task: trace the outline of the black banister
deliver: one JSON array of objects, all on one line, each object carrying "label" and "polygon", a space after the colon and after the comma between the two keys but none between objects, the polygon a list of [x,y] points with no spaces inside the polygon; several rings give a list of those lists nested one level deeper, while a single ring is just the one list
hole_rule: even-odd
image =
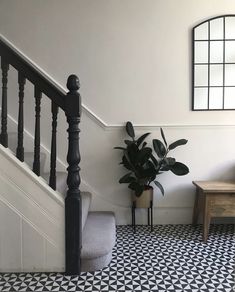
[{"label": "black banister", "polygon": [[82,232],[81,221],[81,199],[79,185],[80,187],[80,169],[79,165],[80,161],[79,140],[79,133],[80,131],[79,126],[81,114],[81,99],[78,90],[80,87],[78,76],[74,75],[70,75],[67,82],[67,87],[69,90],[65,100],[65,112],[68,124],[68,136],[69,144],[67,157],[68,167],[68,174],[67,181],[68,189],[65,201],[65,211],[66,245],[66,273],[71,275],[80,273],[81,269],[80,261]]},{"label": "black banister", "polygon": [[41,102],[42,94],[40,90],[35,85],[35,126],[34,145],[34,155],[33,170],[35,174],[40,175],[40,120]]},{"label": "black banister", "polygon": [[80,274],[81,268],[81,251],[82,233],[81,222],[82,215],[80,189],[80,168],[79,135],[80,131],[79,126],[81,114],[81,98],[78,90],[80,86],[78,77],[75,75],[69,75],[67,82],[68,94],[60,88],[44,73],[19,52],[0,37],[0,51],[2,75],[2,98],[1,121],[1,131],[0,142],[4,147],[8,147],[7,118],[7,86],[9,65],[14,67],[18,71],[19,97],[18,126],[18,137],[16,155],[19,160],[24,161],[24,148],[23,144],[24,128],[24,88],[28,79],[34,86],[35,110],[34,156],[33,167],[34,173],[40,176],[40,142],[41,140],[40,133],[41,99],[45,95],[51,100],[52,128],[49,184],[55,191],[56,187],[56,144],[57,120],[58,110],[61,109],[65,112],[68,124],[68,149],[67,158],[68,166],[67,170],[68,174],[67,179],[68,190],[65,200],[65,220],[66,264],[66,273],[70,275],[75,275]]},{"label": "black banister", "polygon": [[4,147],[8,147],[8,142],[7,123],[7,90],[8,76],[9,64],[3,59],[1,59],[2,78],[2,100],[1,119],[1,134],[0,139],[1,137],[1,143]]},{"label": "black banister", "polygon": [[21,54],[0,38],[0,55],[4,61],[13,66],[17,71],[22,72],[27,79],[34,84],[37,84],[38,89],[45,94],[56,104],[62,109],[64,110],[64,97],[67,93],[58,86],[44,73],[38,68],[34,65]]},{"label": "black banister", "polygon": [[24,87],[26,82],[26,78],[24,76],[21,72],[18,72],[19,93],[19,103],[18,122],[18,142],[16,151],[16,155],[19,160],[23,162],[24,160],[24,148],[23,144],[24,128],[24,111],[23,107],[24,101]]},{"label": "black banister", "polygon": [[56,143],[57,139],[56,140],[57,124],[58,106],[54,103],[52,102],[51,106],[52,118],[52,130],[51,147],[51,151],[50,168],[50,172],[49,183],[50,187],[56,190],[56,157],[57,147]]}]

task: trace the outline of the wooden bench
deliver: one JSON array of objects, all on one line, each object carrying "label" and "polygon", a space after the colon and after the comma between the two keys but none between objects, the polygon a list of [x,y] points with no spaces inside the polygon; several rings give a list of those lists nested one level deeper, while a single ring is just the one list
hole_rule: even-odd
[{"label": "wooden bench", "polygon": [[235,217],[235,183],[226,181],[193,181],[193,183],[196,187],[196,192],[192,223],[196,225],[199,213],[201,210],[203,213],[203,241],[206,242],[208,237],[208,233],[210,224],[211,217]]}]

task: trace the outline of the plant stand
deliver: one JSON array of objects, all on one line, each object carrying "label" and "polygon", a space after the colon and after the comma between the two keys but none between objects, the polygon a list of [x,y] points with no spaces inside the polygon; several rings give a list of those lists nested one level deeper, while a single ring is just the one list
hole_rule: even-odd
[{"label": "plant stand", "polygon": [[[150,205],[147,209],[147,214],[148,226],[150,226],[151,233],[153,230],[153,202],[151,199],[150,204]],[[134,233],[136,232],[135,213],[136,207],[137,209],[136,204],[136,202],[134,201],[132,205],[132,225]]]}]

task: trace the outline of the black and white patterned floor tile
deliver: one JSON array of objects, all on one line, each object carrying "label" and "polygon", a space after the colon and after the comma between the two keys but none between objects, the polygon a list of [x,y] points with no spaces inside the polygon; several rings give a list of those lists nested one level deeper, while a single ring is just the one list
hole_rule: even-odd
[{"label": "black and white patterned floor tile", "polygon": [[154,226],[154,230],[151,234],[147,226],[138,226],[134,235],[130,226],[117,226],[117,242],[113,252],[113,259],[110,265],[102,270],[94,272],[83,273],[79,276],[67,276],[60,274],[53,273],[49,274],[45,273],[40,273],[0,274],[0,291],[130,291],[189,292],[230,292],[234,291],[235,244],[234,225],[212,225],[210,229],[210,235],[207,243],[202,243],[201,226],[193,227],[190,225],[165,225],[163,226]]}]

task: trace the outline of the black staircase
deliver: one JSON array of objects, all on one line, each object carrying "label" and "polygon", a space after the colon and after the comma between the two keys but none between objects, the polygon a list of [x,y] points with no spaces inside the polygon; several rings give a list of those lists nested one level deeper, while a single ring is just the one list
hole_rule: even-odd
[{"label": "black staircase", "polygon": [[79,274],[81,269],[80,261],[81,247],[81,202],[79,186],[80,186],[80,169],[79,165],[80,161],[79,142],[79,126],[81,114],[81,99],[78,91],[80,87],[79,80],[76,75],[69,75],[67,82],[67,87],[70,92],[67,93],[60,89],[57,85],[19,53],[4,41],[0,38],[0,49],[2,76],[2,91],[1,126],[0,142],[4,147],[8,148],[7,115],[7,94],[8,72],[10,66],[14,67],[18,72],[19,93],[18,130],[18,140],[16,152],[16,156],[20,161],[24,162],[24,88],[28,79],[34,86],[35,110],[34,156],[33,171],[36,175],[40,176],[40,127],[41,105],[42,94],[51,100],[52,125],[51,148],[49,185],[56,191],[56,143],[57,121],[58,109],[64,110],[68,123],[68,147],[67,160],[68,164],[67,173],[68,171],[67,181],[68,189],[65,201],[66,253],[66,273],[70,275],[74,274]]}]

